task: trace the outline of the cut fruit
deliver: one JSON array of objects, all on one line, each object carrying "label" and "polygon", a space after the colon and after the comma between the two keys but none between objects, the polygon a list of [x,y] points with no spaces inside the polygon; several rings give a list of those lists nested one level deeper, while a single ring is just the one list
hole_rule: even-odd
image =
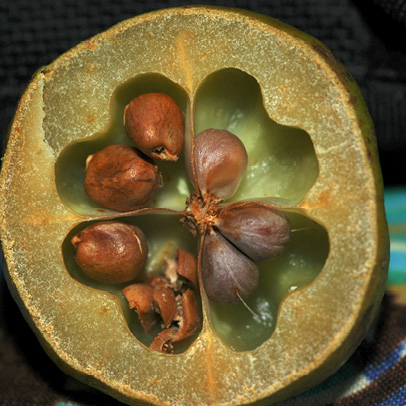
[{"label": "cut fruit", "polygon": [[[388,234],[383,202],[383,189],[372,123],[360,92],[351,76],[322,43],[276,20],[241,10],[209,7],[186,7],[158,11],[132,18],[75,47],[36,74],[20,100],[10,131],[0,179],[0,207],[2,246],[7,266],[6,279],[21,309],[49,355],[64,371],[130,405],[205,405],[270,404],[287,398],[317,384],[339,368],[358,346],[377,311],[384,292],[389,256]],[[281,256],[259,264],[259,286],[255,294],[232,308],[210,302],[200,283],[203,325],[178,353],[167,355],[148,349],[151,337],[144,333],[135,313],[129,316],[119,287],[93,283],[80,274],[73,260],[70,236],[95,221],[115,219],[137,225],[144,231],[150,248],[145,273],[154,274],[180,247],[197,255],[197,241],[179,222],[186,200],[194,191],[193,136],[208,128],[226,129],[239,137],[248,152],[247,171],[237,192],[225,204],[250,199],[284,211],[292,227],[291,240]],[[170,95],[185,113],[185,150],[177,162],[157,162],[164,184],[148,208],[121,214],[98,206],[89,200],[83,188],[85,157],[111,144],[130,144],[122,120],[125,105],[137,95],[156,92]]]}]

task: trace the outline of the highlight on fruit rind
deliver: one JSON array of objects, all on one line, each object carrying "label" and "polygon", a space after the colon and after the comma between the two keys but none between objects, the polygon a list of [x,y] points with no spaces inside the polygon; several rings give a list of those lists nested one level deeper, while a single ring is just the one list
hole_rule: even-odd
[{"label": "highlight on fruit rind", "polygon": [[[36,73],[22,96],[9,132],[0,180],[0,227],[7,282],[22,311],[49,355],[64,371],[127,404],[192,405],[272,404],[297,394],[321,382],[340,367],[360,343],[377,312],[384,292],[388,261],[388,235],[383,203],[383,189],[372,122],[357,84],[326,47],[312,37],[271,18],[242,10],[201,6],[161,10],[132,18],[82,43]],[[66,260],[70,233],[90,223],[103,220],[120,220],[139,226],[146,235],[150,254],[146,267],[159,267],[151,258],[168,249],[172,254],[178,246],[190,251],[196,250],[196,242],[185,227],[174,228],[175,218],[168,211],[180,210],[193,191],[184,160],[156,163],[163,172],[163,184],[149,208],[130,213],[117,213],[94,205],[83,191],[84,169],[83,158],[112,143],[130,145],[122,120],[125,105],[139,94],[155,92],[170,94],[185,114],[184,159],[192,159],[192,136],[208,128],[223,128],[239,136],[248,153],[247,172],[229,203],[255,200],[283,211],[292,226],[292,235],[284,253],[271,261],[276,272],[270,272],[270,263],[259,264],[259,292],[248,306],[274,305],[267,322],[277,314],[268,336],[252,348],[235,350],[230,342],[238,311],[231,314],[202,296],[202,326],[195,339],[181,353],[168,355],[152,350],[133,334],[123,313],[122,296],[107,289],[97,289],[80,282],[72,276],[73,258]]]}]

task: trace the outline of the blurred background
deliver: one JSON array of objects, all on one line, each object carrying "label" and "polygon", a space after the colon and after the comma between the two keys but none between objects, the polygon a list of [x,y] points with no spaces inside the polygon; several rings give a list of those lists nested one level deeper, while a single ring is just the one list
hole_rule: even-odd
[{"label": "blurred background", "polygon": [[[162,8],[193,4],[208,4],[242,8],[277,18],[316,37],[329,47],[353,75],[360,86],[375,124],[377,140],[385,187],[388,220],[390,225],[392,250],[390,283],[406,283],[406,169],[406,0],[280,0],[188,1],[164,0],[160,1],[108,0],[0,0],[0,134],[2,142],[21,94],[35,72],[75,45],[123,20],[142,13]],[[13,301],[0,274],[0,405],[93,405],[119,405],[102,394],[91,393],[74,380],[68,378],[46,357]]]}]

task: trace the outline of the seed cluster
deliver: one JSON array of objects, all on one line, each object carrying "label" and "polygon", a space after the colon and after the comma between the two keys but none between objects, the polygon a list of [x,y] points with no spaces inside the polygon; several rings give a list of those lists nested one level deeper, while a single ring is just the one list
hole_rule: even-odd
[{"label": "seed cluster", "polygon": [[[196,191],[187,199],[185,211],[180,212],[181,222],[188,226],[192,234],[200,237],[200,247],[197,259],[179,247],[176,260],[167,258],[165,267],[160,274],[146,280],[136,281],[122,290],[130,307],[136,311],[146,333],[159,321],[163,328],[151,344],[151,348],[164,352],[172,352],[174,344],[191,336],[197,331],[201,318],[195,294],[199,278],[202,283],[200,294],[213,302],[231,304],[246,300],[258,286],[259,277],[257,262],[271,259],[282,253],[290,238],[290,222],[284,213],[266,204],[254,201],[225,204],[236,192],[245,174],[248,160],[247,152],[241,140],[235,135],[225,129],[207,129],[193,138],[192,157],[192,179]],[[108,146],[88,158],[85,177],[85,189],[91,199],[102,207],[124,212],[145,208],[152,202],[162,185],[162,179],[152,159],[176,161],[183,150],[184,138],[184,125],[182,113],[175,101],[165,94],[153,93],[139,96],[127,105],[124,112],[124,126],[135,147],[120,145]],[[92,243],[87,242],[86,250],[80,233],[71,240],[76,250],[76,262],[87,276],[112,283],[124,282],[117,276],[123,273],[115,264],[120,261],[106,251],[105,258],[101,259],[92,254]],[[146,240],[141,251],[129,243],[123,250],[123,258],[130,258],[132,262],[145,264]],[[81,231],[94,238],[93,245],[97,245],[95,229]],[[126,282],[137,278],[141,279],[142,274],[137,271]],[[137,236],[145,240],[142,231],[138,229]],[[97,273],[87,271],[98,267]],[[103,257],[102,248],[98,255]],[[103,271],[108,277],[102,277]],[[116,272],[117,281],[113,276]]]},{"label": "seed cluster", "polygon": [[197,275],[196,260],[194,256],[183,249],[179,248],[176,255],[176,260],[166,259],[164,267],[159,275],[153,277],[144,283],[133,283],[122,290],[129,303],[130,308],[136,310],[145,332],[149,332],[159,321],[163,329],[153,340],[150,347],[161,352],[169,353],[173,352],[173,345],[190,337],[199,329],[201,317],[195,294],[197,285]]},{"label": "seed cluster", "polygon": [[[215,213],[200,231],[204,233],[201,254],[201,274],[205,293],[214,302],[230,304],[247,299],[258,285],[259,271],[254,261],[269,260],[281,253],[290,238],[290,224],[286,216],[280,211],[257,202],[239,202],[220,208],[222,201],[232,197],[238,188],[246,170],[248,157],[244,146],[240,139],[229,131],[209,129],[197,135],[194,144],[194,167],[197,185],[204,207],[210,207],[210,212]],[[202,213],[200,212],[193,217],[201,219]]]}]

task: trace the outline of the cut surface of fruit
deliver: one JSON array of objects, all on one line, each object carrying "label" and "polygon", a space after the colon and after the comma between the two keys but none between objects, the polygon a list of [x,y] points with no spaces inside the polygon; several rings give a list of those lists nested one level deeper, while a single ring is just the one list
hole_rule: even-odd
[{"label": "cut surface of fruit", "polygon": [[[0,227],[8,284],[25,316],[52,359],[69,374],[131,405],[205,405],[270,404],[294,395],[320,382],[340,367],[359,344],[378,309],[384,290],[388,264],[388,235],[383,203],[383,189],[372,123],[357,84],[326,47],[313,38],[274,19],[241,10],[211,7],[184,7],[148,13],[123,22],[68,51],[36,74],[22,96],[10,131],[0,179]],[[258,288],[247,300],[231,306],[212,302],[200,283],[202,326],[175,354],[163,354],[148,347],[155,333],[145,333],[135,313],[128,310],[121,288],[88,279],[74,263],[71,236],[98,221],[116,220],[135,225],[144,231],[149,248],[145,274],[153,277],[179,247],[199,256],[198,241],[180,221],[185,213],[185,202],[196,190],[193,156],[194,136],[210,127],[230,131],[240,139],[248,154],[247,169],[236,193],[215,207],[243,201],[255,201],[283,212],[291,224],[290,240],[281,256],[258,263],[259,275]],[[165,93],[176,101],[185,116],[185,147],[177,162],[156,162],[164,183],[153,201],[145,208],[122,214],[91,202],[83,187],[86,157],[111,144],[131,145],[122,120],[125,106],[134,98],[144,93]]]}]

